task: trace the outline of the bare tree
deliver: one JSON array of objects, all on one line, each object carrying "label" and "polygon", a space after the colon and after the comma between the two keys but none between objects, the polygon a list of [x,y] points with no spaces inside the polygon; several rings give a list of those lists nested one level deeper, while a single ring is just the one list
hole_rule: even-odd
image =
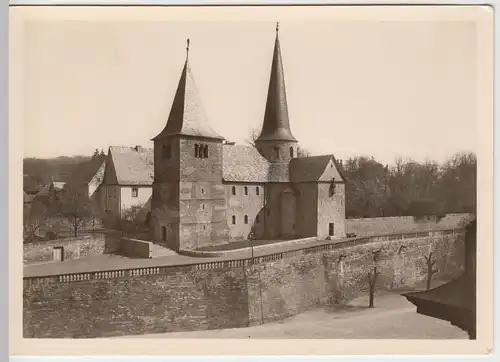
[{"label": "bare tree", "polygon": [[426,288],[427,290],[431,289],[431,283],[433,275],[437,273],[439,271],[436,269],[434,269],[434,264],[435,266],[436,261],[433,257],[433,253],[431,251],[428,256],[424,256],[426,261],[427,269],[427,279]]},{"label": "bare tree", "polygon": [[251,146],[255,146],[255,142],[259,136],[260,134],[260,130],[257,128],[252,128],[250,131],[248,136],[246,140],[246,143]]},{"label": "bare tree", "polygon": [[[247,136],[246,142],[248,145],[256,147],[255,146],[257,145],[255,143],[258,138],[259,137],[261,132],[258,128],[252,128],[249,133],[248,138]],[[307,157],[311,156],[311,154],[308,150],[301,147],[298,147],[297,152],[297,157],[301,158],[302,157]]]},{"label": "bare tree", "polygon": [[369,287],[369,308],[373,308],[374,306],[374,299],[377,279],[380,274],[378,270],[377,264],[381,251],[381,249],[379,249],[373,252],[373,261],[374,265],[373,267],[373,271],[369,271],[367,274],[368,283]]},{"label": "bare tree", "polygon": [[35,202],[31,207],[24,208],[23,217],[23,238],[24,242],[30,242],[35,240],[39,235],[40,229],[46,222],[49,217],[49,211],[43,203],[39,202]]},{"label": "bare tree", "polygon": [[91,217],[91,209],[90,200],[88,199],[88,195],[75,188],[68,188],[63,191],[63,195],[59,198],[58,205],[58,214],[68,221],[68,228],[71,235],[77,237],[79,233],[88,223]]},{"label": "bare tree", "polygon": [[123,211],[115,227],[116,229],[121,231],[123,235],[130,236],[135,236],[139,232],[144,229],[146,220],[142,223],[138,218],[142,206],[133,206]]}]

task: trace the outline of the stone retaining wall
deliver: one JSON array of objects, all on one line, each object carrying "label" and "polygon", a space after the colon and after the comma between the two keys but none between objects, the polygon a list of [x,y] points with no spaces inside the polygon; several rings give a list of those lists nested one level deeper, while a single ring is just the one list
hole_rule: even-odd
[{"label": "stone retaining wall", "polygon": [[64,260],[70,260],[95,255],[103,254],[105,250],[105,236],[101,233],[95,233],[97,234],[61,239],[32,243],[25,243],[23,246],[23,258],[24,264],[31,264],[41,262],[45,262],[53,260],[53,250],[58,247],[62,247]]},{"label": "stone retaining wall", "polygon": [[[447,230],[443,231],[411,233],[359,238],[341,242],[326,242],[322,245],[248,259],[237,259],[218,262],[207,261],[189,265],[156,267],[104,271],[44,277],[24,278],[24,338],[97,337],[241,327],[283,319],[309,309],[344,302],[367,292],[366,273],[376,264],[381,272],[377,289],[386,290],[414,287],[426,279],[425,256],[433,252],[439,272],[436,278],[458,275],[463,267],[463,230]],[[380,260],[373,262],[373,252],[379,250]]]}]

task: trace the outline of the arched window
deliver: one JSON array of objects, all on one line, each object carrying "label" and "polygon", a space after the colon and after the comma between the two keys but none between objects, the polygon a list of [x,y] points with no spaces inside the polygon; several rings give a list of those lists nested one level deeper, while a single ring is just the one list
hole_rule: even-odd
[{"label": "arched window", "polygon": [[236,224],[236,217],[234,214],[232,217],[232,223],[233,225]]},{"label": "arched window", "polygon": [[290,157],[293,158],[294,156],[294,151],[293,147],[290,147]]},{"label": "arched window", "polygon": [[244,188],[244,194],[247,195],[248,195],[248,188],[246,185]]},{"label": "arched window", "polygon": [[244,217],[244,223],[247,224],[248,224],[248,217],[246,214]]},{"label": "arched window", "polygon": [[259,195],[260,194],[260,190],[258,186],[256,188],[256,195]]},{"label": "arched window", "polygon": [[195,157],[198,157],[199,153],[199,145],[197,144],[195,144]]},{"label": "arched window", "polygon": [[236,195],[236,187],[234,186],[232,186],[232,195]]},{"label": "arched window", "polygon": [[205,145],[203,149],[203,156],[204,158],[208,158],[208,145]]}]

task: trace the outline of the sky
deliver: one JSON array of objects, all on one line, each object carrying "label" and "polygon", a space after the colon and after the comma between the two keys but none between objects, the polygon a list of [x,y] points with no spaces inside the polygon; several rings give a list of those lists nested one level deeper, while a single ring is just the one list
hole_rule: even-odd
[{"label": "sky", "polygon": [[[95,148],[107,150],[109,146],[154,146],[150,140],[162,130],[166,122],[185,58],[186,38],[190,38],[190,65],[209,121],[213,129],[231,141],[244,143],[252,129],[261,127],[263,117],[275,35],[275,22],[270,19],[250,21],[178,21],[156,17],[149,20],[107,20],[103,19],[31,20],[24,26],[24,100],[24,157],[44,158],[82,154],[91,155]],[[317,19],[302,20],[298,19],[280,20],[280,39],[292,132],[302,147],[314,154],[333,154],[340,159],[361,155],[371,156],[383,163],[392,163],[397,156],[422,161],[430,159],[442,162],[458,151],[475,151],[477,144],[477,75],[476,29],[473,22],[432,20],[426,21],[339,20]]]}]

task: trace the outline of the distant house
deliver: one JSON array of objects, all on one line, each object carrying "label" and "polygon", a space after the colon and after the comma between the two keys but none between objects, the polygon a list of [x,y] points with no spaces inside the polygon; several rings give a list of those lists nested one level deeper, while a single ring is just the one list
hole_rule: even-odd
[{"label": "distant house", "polygon": [[99,156],[94,159],[82,163],[78,165],[70,176],[65,186],[65,189],[73,191],[80,195],[86,201],[90,201],[94,211],[97,213],[101,211],[100,204],[99,186],[103,183],[106,164],[106,156]]},{"label": "distant house", "polygon": [[104,180],[101,186],[101,208],[106,215],[106,219],[109,223],[115,221],[123,217],[128,210],[135,210],[142,215],[140,216],[146,219],[147,211],[144,211],[150,203],[154,173],[153,158],[153,149],[137,146],[133,147],[111,146],[108,152],[106,169],[104,175]]}]

